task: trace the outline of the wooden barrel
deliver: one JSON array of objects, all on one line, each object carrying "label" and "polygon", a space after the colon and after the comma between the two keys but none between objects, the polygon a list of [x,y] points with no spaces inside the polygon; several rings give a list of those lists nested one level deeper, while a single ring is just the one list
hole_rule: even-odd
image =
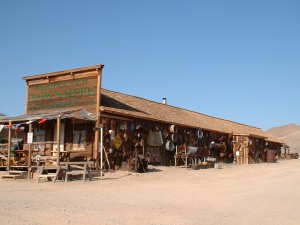
[{"label": "wooden barrel", "polygon": [[276,151],[274,150],[267,150],[267,163],[274,163],[276,161],[275,157]]}]

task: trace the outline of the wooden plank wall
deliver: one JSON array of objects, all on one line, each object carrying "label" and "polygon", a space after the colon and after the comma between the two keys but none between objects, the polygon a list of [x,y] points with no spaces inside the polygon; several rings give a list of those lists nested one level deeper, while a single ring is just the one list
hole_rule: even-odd
[{"label": "wooden plank wall", "polygon": [[28,86],[27,113],[45,112],[59,110],[83,108],[90,112],[95,113],[97,100],[97,85],[98,79],[96,75],[92,77],[88,77],[80,78],[72,80],[64,80],[52,81],[48,83],[37,84]]},{"label": "wooden plank wall", "polygon": [[[116,118],[112,117],[102,117],[101,122],[104,126],[104,141],[105,153],[109,159],[111,167],[116,168],[120,167],[122,163],[127,161],[138,143],[142,143],[142,148],[147,157],[147,150],[152,149],[157,149],[159,152],[159,164],[167,166],[173,165],[175,164],[174,159],[175,151],[167,151],[165,145],[167,140],[171,140],[171,134],[169,131],[170,124],[166,124],[157,122],[134,119],[133,118],[129,119]],[[203,130],[204,135],[202,139],[197,138],[196,133],[197,129],[182,127],[178,127],[177,134],[178,138],[177,145],[183,145],[207,148],[212,141],[218,142],[223,136],[226,140],[228,135],[209,131]],[[147,140],[150,130],[154,131],[159,130],[162,134],[164,144],[159,147],[152,147],[147,145]],[[119,150],[115,148],[114,143],[111,139],[110,130],[114,131],[114,136],[120,135],[122,141],[122,145]],[[228,147],[228,155],[232,153],[231,146],[226,144]],[[143,127],[143,130],[137,130],[137,126]],[[142,138],[138,138],[140,134]]]}]

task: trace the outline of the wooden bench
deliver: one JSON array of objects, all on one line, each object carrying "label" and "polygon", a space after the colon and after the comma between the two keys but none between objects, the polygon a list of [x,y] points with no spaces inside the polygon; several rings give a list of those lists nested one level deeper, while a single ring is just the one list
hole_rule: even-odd
[{"label": "wooden bench", "polygon": [[90,168],[89,166],[94,163],[92,162],[84,161],[86,162],[63,162],[60,164],[65,165],[66,165],[67,168],[65,174],[65,182],[69,181],[68,180],[68,178],[71,174],[71,176],[76,175],[82,175],[83,177],[83,183],[86,179],[86,175],[88,175],[89,180],[91,181],[91,175]]},{"label": "wooden bench", "polygon": [[[66,171],[65,180],[66,183],[68,180],[68,176],[71,175],[83,175],[83,181],[85,181],[86,177],[87,171],[83,170],[74,170],[70,171]],[[91,178],[90,179],[91,181]]]}]

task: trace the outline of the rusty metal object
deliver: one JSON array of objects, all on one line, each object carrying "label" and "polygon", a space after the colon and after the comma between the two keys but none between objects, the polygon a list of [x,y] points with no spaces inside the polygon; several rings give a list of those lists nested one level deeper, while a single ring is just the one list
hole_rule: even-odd
[{"label": "rusty metal object", "polygon": [[140,154],[136,155],[138,156],[134,155],[128,160],[128,169],[129,171],[142,172],[147,172],[148,163],[148,159],[142,155]]}]

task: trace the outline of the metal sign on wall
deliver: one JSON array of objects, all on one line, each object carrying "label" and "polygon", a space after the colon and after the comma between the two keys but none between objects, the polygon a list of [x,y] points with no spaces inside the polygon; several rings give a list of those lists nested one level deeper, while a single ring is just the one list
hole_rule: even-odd
[{"label": "metal sign on wall", "polygon": [[90,112],[96,112],[97,99],[98,79],[98,75],[97,71],[86,73],[79,73],[71,76],[61,75],[57,75],[54,77],[41,77],[37,80],[31,80],[28,82],[27,105],[27,114],[39,112],[44,112],[57,111],[69,109],[76,109],[81,108],[85,109]]}]

